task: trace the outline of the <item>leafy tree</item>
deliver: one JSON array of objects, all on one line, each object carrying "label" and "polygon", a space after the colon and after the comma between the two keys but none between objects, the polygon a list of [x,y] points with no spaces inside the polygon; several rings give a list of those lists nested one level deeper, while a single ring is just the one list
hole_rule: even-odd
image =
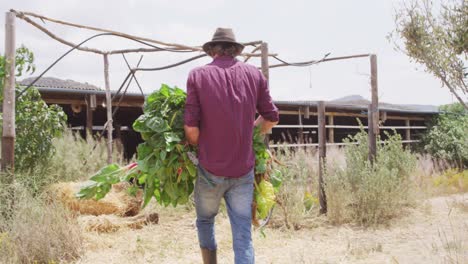
[{"label": "leafy tree", "polygon": [[[31,169],[47,161],[53,152],[52,139],[60,135],[65,128],[66,115],[59,106],[55,105],[48,106],[42,99],[37,89],[32,87],[20,97],[17,97],[22,90],[17,84],[16,89],[17,96],[15,113],[16,127],[15,160],[15,169],[20,170]],[[16,77],[20,77],[25,74],[32,74],[35,69],[33,52],[23,46],[16,50]],[[5,75],[5,57],[0,56],[0,99],[3,100],[3,82]],[[0,113],[0,122],[2,121],[2,117]]]},{"label": "leafy tree", "polygon": [[438,158],[444,159],[452,162],[460,168],[468,167],[468,111],[460,104],[452,104],[450,105],[442,106],[440,115],[436,117],[431,127],[423,138],[424,149],[432,155]]},{"label": "leafy tree", "polygon": [[[428,0],[413,0],[405,4],[396,12],[396,28],[389,38],[395,40],[397,49],[403,52],[414,61],[423,65],[426,71],[430,73],[440,80],[450,91],[455,96],[462,106],[468,109],[468,83],[467,61],[468,55],[468,2],[465,0],[456,0],[442,1],[440,7],[433,6],[432,2]],[[394,34],[403,40],[403,43],[398,43],[394,37]]]}]

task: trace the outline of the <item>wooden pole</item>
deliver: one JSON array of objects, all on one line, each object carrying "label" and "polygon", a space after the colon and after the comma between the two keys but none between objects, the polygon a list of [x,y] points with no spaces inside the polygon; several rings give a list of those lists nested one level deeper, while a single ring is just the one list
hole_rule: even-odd
[{"label": "wooden pole", "polygon": [[[300,144],[304,143],[304,138],[303,127],[301,127],[298,130],[298,140]],[[302,110],[303,109],[299,108],[298,115],[298,122],[300,126],[304,125],[303,124],[302,119]]]},{"label": "wooden pole", "polygon": [[[266,79],[269,87],[269,70],[268,51],[268,43],[264,42],[262,42],[260,46],[262,47],[260,48],[261,54],[261,68],[262,72]],[[271,131],[265,135],[265,143],[268,149],[269,143],[269,135],[271,132]]]},{"label": "wooden pole", "polygon": [[91,137],[92,139],[93,127],[93,110],[91,107],[91,96],[87,96],[86,111],[86,128],[85,133],[86,131],[86,137]]},{"label": "wooden pole", "polygon": [[104,61],[104,74],[105,80],[106,98],[107,120],[107,151],[108,156],[107,160],[108,164],[112,164],[112,130],[113,132],[112,108],[111,95],[109,77],[109,67],[108,56],[109,55],[105,54],[103,55]]},{"label": "wooden pole", "polygon": [[[3,172],[8,172],[6,171],[14,172],[14,164],[15,132],[15,54],[15,14],[12,12],[7,12],[5,18],[5,73],[3,93],[3,100],[2,109],[3,113],[2,138],[1,146],[2,150],[1,168]],[[8,177],[7,182],[13,182],[13,177]]]},{"label": "wooden pole", "polygon": [[405,120],[405,125],[407,128],[405,130],[405,140],[411,140],[411,133],[410,126],[411,128],[410,120],[408,119]]},{"label": "wooden pole", "polygon": [[[370,55],[371,81],[371,105],[369,109],[369,114],[372,116],[369,120],[369,136],[369,159],[372,160],[376,157],[376,146],[377,136],[380,134],[379,129],[379,119],[378,96],[378,87],[377,64],[377,58],[375,54]],[[372,134],[371,131],[371,126],[372,128]]]},{"label": "wooden pole", "polygon": [[319,101],[317,106],[318,118],[318,127],[319,149],[319,189],[318,191],[319,195],[320,213],[323,214],[327,213],[327,202],[324,187],[323,177],[325,173],[326,167],[326,130],[325,109],[325,105],[324,101]]},{"label": "wooden pole", "polygon": [[[328,129],[328,142],[330,143],[334,143],[334,128],[332,127]],[[334,125],[334,117],[333,115],[329,115],[328,118],[328,125]]]},{"label": "wooden pole", "polygon": [[376,156],[376,146],[377,142],[376,141],[376,137],[374,128],[374,124],[372,112],[372,108],[373,108],[372,104],[369,104],[368,109],[368,134],[369,146],[369,150],[368,159],[372,162],[373,162]]},{"label": "wooden pole", "polygon": [[263,74],[268,81],[269,79],[269,70],[268,51],[268,43],[264,42],[262,42],[261,47],[261,69]]}]

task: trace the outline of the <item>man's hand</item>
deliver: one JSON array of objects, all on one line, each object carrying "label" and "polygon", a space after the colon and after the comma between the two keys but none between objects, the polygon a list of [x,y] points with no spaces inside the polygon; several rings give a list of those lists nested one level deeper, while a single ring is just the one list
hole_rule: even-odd
[{"label": "man's hand", "polygon": [[278,122],[273,122],[266,120],[261,116],[259,116],[254,123],[254,126],[259,126],[260,128],[260,133],[264,135],[265,134],[269,132],[274,126],[278,124]]},{"label": "man's hand", "polygon": [[185,125],[184,124],[184,129],[186,138],[189,144],[194,145],[194,146],[198,145],[199,135],[199,128],[197,127],[192,127]]}]

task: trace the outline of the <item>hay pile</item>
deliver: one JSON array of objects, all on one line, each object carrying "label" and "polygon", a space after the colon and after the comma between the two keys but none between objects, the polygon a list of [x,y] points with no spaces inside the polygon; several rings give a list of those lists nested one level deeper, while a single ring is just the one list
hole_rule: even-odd
[{"label": "hay pile", "polygon": [[83,216],[79,218],[79,222],[85,231],[91,231],[101,233],[112,233],[124,228],[136,229],[140,229],[144,226],[150,224],[158,224],[159,220],[159,215],[156,213],[150,213],[152,214],[134,216],[132,217],[126,217],[124,218],[113,215],[87,216]]},{"label": "hay pile", "polygon": [[140,211],[142,202],[142,193],[140,190],[134,198],[125,191],[129,187],[129,183],[120,183],[113,186],[111,191],[106,196],[106,197],[98,201],[91,199],[78,199],[75,195],[85,183],[83,182],[67,182],[65,183],[58,183],[51,186],[48,191],[48,199],[51,199],[55,201],[59,201],[70,210],[81,214],[98,216],[99,215],[133,216],[137,215]]}]

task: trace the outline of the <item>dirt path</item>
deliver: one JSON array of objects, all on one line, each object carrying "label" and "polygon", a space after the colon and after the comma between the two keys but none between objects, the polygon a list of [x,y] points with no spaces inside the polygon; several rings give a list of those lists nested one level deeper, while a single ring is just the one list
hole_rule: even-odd
[{"label": "dirt path", "polygon": [[[279,229],[266,229],[266,239],[257,231],[254,235],[254,241],[257,263],[428,263],[468,263],[468,194],[432,198],[416,209],[407,210],[404,217],[393,221],[390,227],[373,230],[366,230],[348,225],[338,227],[321,224],[317,228],[295,231]],[[111,234],[85,233],[86,251],[80,263],[201,263],[194,221],[195,217],[193,212],[184,212],[179,209],[166,209],[160,211],[160,224],[146,227],[140,230],[124,230]],[[234,263],[231,248],[232,243],[229,222],[225,214],[220,214],[217,218],[217,231],[219,263]]]}]

